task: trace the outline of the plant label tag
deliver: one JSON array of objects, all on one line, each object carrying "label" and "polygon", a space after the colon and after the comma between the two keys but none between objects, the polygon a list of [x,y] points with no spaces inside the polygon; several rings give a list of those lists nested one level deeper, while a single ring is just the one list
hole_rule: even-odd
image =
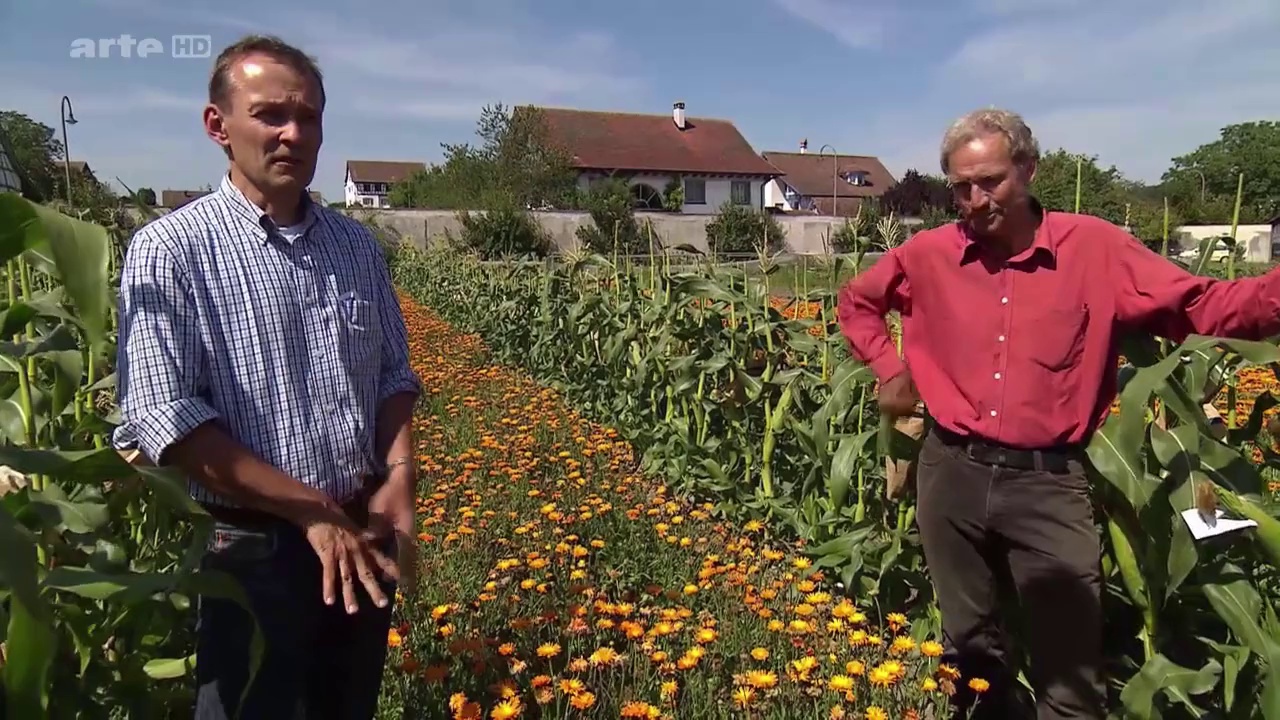
[{"label": "plant label tag", "polygon": [[1217,510],[1212,524],[1207,523],[1197,507],[1182,511],[1181,515],[1191,532],[1194,539],[1199,540],[1214,536],[1242,530],[1252,527],[1257,527],[1257,523],[1252,520],[1229,519],[1225,518],[1222,510]]}]

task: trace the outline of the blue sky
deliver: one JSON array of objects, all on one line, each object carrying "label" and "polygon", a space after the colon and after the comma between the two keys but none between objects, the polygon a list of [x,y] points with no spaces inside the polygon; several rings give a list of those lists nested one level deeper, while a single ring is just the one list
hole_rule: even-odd
[{"label": "blue sky", "polygon": [[529,103],[669,114],[673,100],[686,101],[689,115],[731,118],[757,150],[793,150],[804,137],[815,150],[828,142],[842,153],[879,155],[897,177],[910,167],[936,171],[938,140],[951,118],[973,108],[996,104],[1023,112],[1043,147],[1093,153],[1136,179],[1156,180],[1172,158],[1216,137],[1221,126],[1242,120],[1280,118],[1280,2],[1269,0],[535,0],[305,0],[220,0],[216,4],[173,0],[27,0],[0,7],[0,108],[22,111],[60,131],[59,98],[69,95],[79,123],[68,128],[71,156],[88,161],[100,178],[161,191],[216,183],[227,162],[202,130],[200,116],[212,59],[149,57],[71,58],[76,38],[158,38],[167,46],[172,34],[210,34],[216,51],[246,32],[272,32],[300,45],[319,60],[327,85],[326,138],[314,187],[329,200],[340,199],[343,165],[347,159],[440,160],[440,144],[470,141],[484,103]]}]

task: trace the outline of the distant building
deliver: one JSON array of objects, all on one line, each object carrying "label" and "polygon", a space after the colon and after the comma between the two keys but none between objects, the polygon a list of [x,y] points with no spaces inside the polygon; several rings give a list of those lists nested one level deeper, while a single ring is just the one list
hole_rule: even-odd
[{"label": "distant building", "polygon": [[775,179],[766,187],[764,205],[781,212],[794,213],[798,212],[832,216],[856,216],[864,199],[879,197],[896,184],[896,180],[877,157],[808,152],[807,141],[802,141],[799,152],[765,151],[762,156],[782,172],[783,176]]},{"label": "distant building", "polygon": [[390,207],[388,200],[392,187],[416,173],[426,171],[426,164],[421,162],[351,160],[346,163],[344,179],[345,203],[346,207],[357,206],[376,208]]},{"label": "distant building", "polygon": [[686,116],[684,102],[676,102],[670,114],[648,114],[538,107],[545,120],[548,143],[568,153],[578,173],[578,186],[584,190],[609,177],[623,179],[629,187],[637,209],[662,210],[667,189],[677,185],[683,189],[682,213],[715,214],[725,202],[757,209],[763,206],[763,188],[780,171],[758,155],[731,121]]}]

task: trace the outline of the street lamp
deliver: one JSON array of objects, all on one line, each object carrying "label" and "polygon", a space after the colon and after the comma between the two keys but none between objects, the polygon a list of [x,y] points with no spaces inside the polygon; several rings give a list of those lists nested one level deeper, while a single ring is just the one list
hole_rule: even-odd
[{"label": "street lamp", "polygon": [[833,159],[832,164],[833,182],[832,205],[832,217],[838,216],[837,207],[838,189],[838,153],[834,147],[829,144],[824,144],[819,150],[820,156],[828,148],[831,150]]},{"label": "street lamp", "polygon": [[1201,181],[1201,189],[1200,200],[1203,205],[1205,200],[1207,181],[1205,176],[1203,172],[1197,169],[1192,170],[1200,177]]},{"label": "street lamp", "polygon": [[62,123],[62,131],[64,143],[64,165],[67,199],[69,205],[73,205],[71,188],[70,171],[70,155],[66,129],[68,124],[72,125],[77,124],[69,97],[65,95],[62,97],[60,110]]}]

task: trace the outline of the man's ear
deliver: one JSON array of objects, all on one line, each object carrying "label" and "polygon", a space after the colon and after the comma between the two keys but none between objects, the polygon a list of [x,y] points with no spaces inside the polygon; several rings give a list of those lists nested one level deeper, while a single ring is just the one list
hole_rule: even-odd
[{"label": "man's ear", "polygon": [[210,103],[203,110],[203,123],[206,133],[213,141],[221,146],[226,151],[230,151],[230,144],[225,125],[225,117],[222,110],[216,104]]}]

